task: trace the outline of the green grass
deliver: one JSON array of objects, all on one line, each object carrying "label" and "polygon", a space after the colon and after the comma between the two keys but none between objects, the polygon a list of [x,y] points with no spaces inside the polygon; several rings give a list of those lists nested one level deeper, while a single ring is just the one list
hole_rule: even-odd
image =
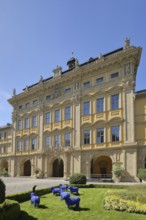
[{"label": "green grass", "polygon": [[80,196],[81,200],[80,205],[80,209],[77,210],[73,209],[68,209],[66,205],[64,200],[60,200],[60,196],[54,196],[51,194],[47,194],[43,196],[41,196],[41,200],[40,207],[38,208],[34,208],[34,206],[30,205],[30,201],[25,202],[20,204],[21,210],[21,214],[19,219],[24,220],[37,220],[35,219],[42,220],[87,220],[125,220],[123,219],[130,220],[145,220],[146,216],[144,215],[130,213],[124,212],[120,212],[112,210],[108,211],[103,208],[103,202],[105,194],[106,193],[108,189],[97,188],[93,188],[89,189],[82,188],[78,191],[80,191]]}]

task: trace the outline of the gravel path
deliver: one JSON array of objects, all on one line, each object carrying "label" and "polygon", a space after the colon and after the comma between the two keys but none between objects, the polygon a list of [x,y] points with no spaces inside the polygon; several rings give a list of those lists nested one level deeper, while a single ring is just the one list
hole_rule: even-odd
[{"label": "gravel path", "polygon": [[60,183],[64,184],[68,184],[68,181],[66,181],[62,179],[39,179],[31,178],[19,177],[21,178],[13,177],[1,177],[1,178],[4,182],[6,186],[6,195],[10,194],[14,194],[18,193],[32,190],[32,187],[35,185],[37,185],[36,189],[46,188],[49,187],[59,185]]}]

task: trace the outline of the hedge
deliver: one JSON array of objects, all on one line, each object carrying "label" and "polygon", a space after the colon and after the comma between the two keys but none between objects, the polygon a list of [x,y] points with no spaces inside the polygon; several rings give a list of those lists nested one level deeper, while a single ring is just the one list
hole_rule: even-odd
[{"label": "hedge", "polygon": [[19,218],[20,210],[20,206],[18,202],[16,201],[6,199],[1,205],[0,203],[0,220],[17,220]]}]

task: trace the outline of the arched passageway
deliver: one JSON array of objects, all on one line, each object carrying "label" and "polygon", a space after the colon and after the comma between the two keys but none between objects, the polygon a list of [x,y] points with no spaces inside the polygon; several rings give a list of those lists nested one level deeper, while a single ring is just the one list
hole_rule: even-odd
[{"label": "arched passageway", "polygon": [[31,176],[31,164],[30,160],[28,160],[24,162],[24,176]]},{"label": "arched passageway", "polygon": [[8,161],[6,160],[2,160],[1,165],[1,170],[5,169],[6,170],[8,171]]},{"label": "arched passageway", "polygon": [[112,161],[110,157],[106,156],[102,156],[94,158],[91,161],[91,177],[99,177],[108,178],[112,176]]},{"label": "arched passageway", "polygon": [[63,160],[59,158],[59,159],[54,160],[53,165],[53,177],[63,177],[64,175],[64,164]]}]

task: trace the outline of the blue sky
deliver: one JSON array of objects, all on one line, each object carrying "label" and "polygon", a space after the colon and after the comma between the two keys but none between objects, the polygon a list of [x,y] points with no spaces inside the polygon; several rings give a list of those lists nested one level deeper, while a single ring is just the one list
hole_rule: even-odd
[{"label": "blue sky", "polygon": [[143,50],[137,76],[136,90],[146,89],[146,64],[145,60],[146,54],[146,0],[0,0],[0,126],[4,125],[8,122],[11,123],[11,117],[12,109],[7,101],[12,95],[13,88],[15,88],[18,95],[26,85],[30,85],[39,81],[41,74],[45,79],[52,75],[52,71],[57,65],[62,66],[63,70],[67,69],[66,63],[72,55],[72,50],[74,50],[74,56],[79,59],[79,64],[86,61],[91,57],[97,57],[101,53],[106,53],[124,46],[124,39],[127,37],[131,39],[131,44],[137,46],[141,46]]}]

